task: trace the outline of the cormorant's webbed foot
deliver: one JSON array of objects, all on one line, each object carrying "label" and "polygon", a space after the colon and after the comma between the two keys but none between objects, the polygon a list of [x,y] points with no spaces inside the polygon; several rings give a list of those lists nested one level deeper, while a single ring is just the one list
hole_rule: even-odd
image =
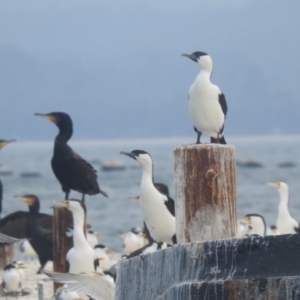
[{"label": "cormorant's webbed foot", "polygon": [[197,132],[197,139],[196,144],[201,144],[200,140],[202,133],[201,132]]}]

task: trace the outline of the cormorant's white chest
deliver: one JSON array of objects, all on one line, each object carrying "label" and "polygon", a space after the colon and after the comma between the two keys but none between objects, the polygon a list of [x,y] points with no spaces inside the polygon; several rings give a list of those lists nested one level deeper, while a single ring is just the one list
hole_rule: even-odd
[{"label": "cormorant's white chest", "polygon": [[67,254],[67,259],[69,263],[70,267],[69,269],[69,273],[74,274],[79,274],[83,272],[89,274],[90,274],[95,271],[94,260],[95,262],[96,256],[95,251],[88,245],[84,246],[82,246],[79,248],[74,247],[69,250]]},{"label": "cormorant's white chest", "polygon": [[279,205],[277,222],[276,224],[278,231],[279,229],[280,234],[291,234],[296,233],[295,227],[296,228],[300,227],[299,226],[299,224],[290,214],[288,208],[287,203],[285,203],[281,202]]},{"label": "cormorant's white chest", "polygon": [[221,93],[220,89],[215,85],[210,82],[209,75],[202,71],[201,70],[195,81],[190,88],[189,93],[189,110],[193,125],[199,132],[203,132],[214,138],[218,138],[218,134],[223,126],[224,125],[225,117],[219,102],[219,96]]},{"label": "cormorant's white chest", "polygon": [[164,202],[167,200],[167,197],[159,192],[154,186],[151,178],[149,178],[144,172],[143,174],[141,185],[140,204],[145,222],[152,237],[156,242],[165,242],[170,245],[174,244],[173,243],[172,238],[175,234],[175,218],[168,210]]}]

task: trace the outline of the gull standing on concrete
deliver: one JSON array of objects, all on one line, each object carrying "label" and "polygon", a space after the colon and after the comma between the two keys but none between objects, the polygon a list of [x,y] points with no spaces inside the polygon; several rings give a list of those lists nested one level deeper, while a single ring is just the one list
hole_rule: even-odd
[{"label": "gull standing on concrete", "polygon": [[175,218],[175,208],[173,200],[160,192],[155,186],[153,182],[153,163],[150,154],[142,150],[135,150],[131,152],[120,152],[136,160],[141,165],[143,169],[139,202],[141,206],[143,217],[151,236],[158,244],[167,243],[169,246],[177,243],[176,237]]},{"label": "gull standing on concrete", "polygon": [[197,133],[197,139],[196,144],[200,144],[200,139],[203,132],[207,134],[211,137],[211,143],[217,143],[226,144],[223,134],[225,118],[227,113],[227,106],[224,94],[221,91],[217,86],[211,83],[211,77],[213,69],[213,65],[211,57],[207,53],[198,51],[191,54],[181,54],[196,62],[201,68],[200,72],[191,86],[188,94],[189,104],[189,110],[194,129]]}]

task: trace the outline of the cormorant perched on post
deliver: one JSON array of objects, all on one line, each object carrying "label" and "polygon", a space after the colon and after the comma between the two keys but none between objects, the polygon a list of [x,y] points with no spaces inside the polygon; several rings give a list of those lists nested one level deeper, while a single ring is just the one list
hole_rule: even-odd
[{"label": "cormorant perched on post", "polygon": [[[0,217],[1,219],[2,207],[3,191],[3,186],[1,180],[0,181]],[[1,140],[0,138],[0,149],[1,149],[8,144],[13,142],[16,140]]]},{"label": "cormorant perched on post", "polygon": [[53,259],[52,248],[53,248],[52,235],[52,226],[53,220],[52,216],[43,213],[39,213],[40,205],[39,200],[37,196],[30,194],[15,197],[23,200],[27,204],[29,208],[29,212],[22,211],[18,211],[10,214],[0,220],[0,232],[9,236],[20,239],[24,238],[28,239],[31,245],[38,255],[41,266],[37,273],[40,273],[43,268],[48,261]]},{"label": "cormorant perched on post", "polygon": [[166,243],[170,245],[176,244],[175,219],[175,206],[173,200],[160,192],[155,186],[153,182],[153,163],[150,154],[142,150],[135,150],[131,152],[120,152],[136,160],[143,168],[143,172],[141,182],[141,188],[139,202],[140,203],[144,219],[151,236],[158,244]]},{"label": "cormorant perched on post", "polygon": [[55,139],[54,148],[54,153],[51,162],[52,169],[56,177],[60,183],[65,194],[65,199],[69,198],[70,189],[82,193],[82,200],[84,201],[85,194],[92,195],[100,193],[106,197],[108,196],[104,191],[100,190],[97,180],[96,170],[86,161],[75,152],[72,149],[67,143],[71,137],[73,132],[73,126],[71,118],[68,114],[61,112],[54,112],[46,114],[37,113],[34,115],[45,117],[54,123],[59,128],[59,132]]},{"label": "cormorant perched on post", "polygon": [[211,137],[211,143],[217,143],[226,144],[223,134],[225,118],[227,113],[227,106],[224,94],[221,91],[218,86],[211,83],[211,76],[213,69],[213,65],[211,57],[206,53],[198,51],[191,54],[182,54],[182,56],[186,56],[198,64],[202,68],[196,79],[190,88],[188,97],[189,101],[189,109],[194,129],[197,133],[197,139],[196,144],[200,144],[200,138],[203,132],[207,134]]}]

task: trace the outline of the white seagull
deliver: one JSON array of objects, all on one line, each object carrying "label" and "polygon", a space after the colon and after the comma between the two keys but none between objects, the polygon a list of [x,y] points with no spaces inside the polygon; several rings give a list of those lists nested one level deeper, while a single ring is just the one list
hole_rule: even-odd
[{"label": "white seagull", "polygon": [[4,274],[3,276],[1,285],[3,289],[6,294],[13,294],[16,298],[21,289],[21,281],[19,273],[17,270],[17,266],[13,263],[8,265],[4,267]]},{"label": "white seagull", "polygon": [[189,110],[194,129],[197,133],[197,139],[196,144],[200,144],[200,139],[203,132],[207,134],[211,137],[211,143],[217,143],[226,144],[223,134],[225,118],[227,113],[227,106],[224,94],[221,91],[218,86],[211,83],[211,77],[213,69],[213,65],[211,57],[207,53],[198,51],[191,54],[181,54],[196,62],[201,68],[200,72],[193,83],[190,88],[188,97],[189,101]]},{"label": "white seagull", "polygon": [[289,188],[287,184],[283,182],[275,182],[273,183],[268,183],[268,185],[273,187],[277,189],[280,195],[280,201],[278,209],[278,216],[276,225],[278,230],[281,234],[289,234],[300,233],[300,229],[299,222],[294,219],[290,214],[288,207],[289,195]]},{"label": "white seagull", "polygon": [[144,220],[152,238],[158,243],[160,248],[164,242],[170,245],[176,244],[175,211],[174,201],[170,198],[159,191],[155,186],[153,182],[153,163],[150,154],[142,150],[134,150],[131,152],[120,152],[134,159],[142,166],[143,170],[141,182],[140,198],[139,201],[142,211]]},{"label": "white seagull", "polygon": [[111,282],[110,276],[102,274],[97,274],[98,276],[77,275],[64,273],[59,273],[43,270],[43,273],[52,278],[53,281],[66,284],[69,291],[74,291],[80,294],[85,294],[91,297],[96,300],[113,300],[115,295],[115,284]]}]

